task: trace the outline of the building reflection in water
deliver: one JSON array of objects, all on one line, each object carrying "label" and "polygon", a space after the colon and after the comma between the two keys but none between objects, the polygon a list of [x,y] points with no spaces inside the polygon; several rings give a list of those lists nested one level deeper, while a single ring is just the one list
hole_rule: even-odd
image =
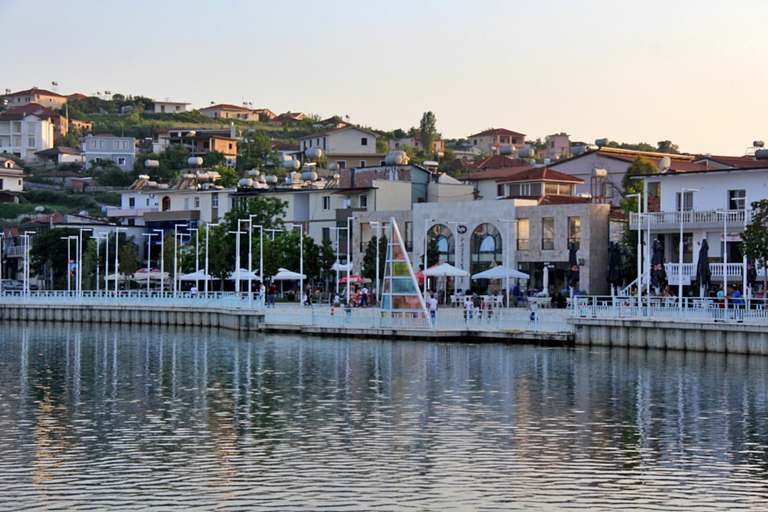
[{"label": "building reflection in water", "polygon": [[[74,506],[86,499],[105,506],[131,499],[154,499],[135,490],[145,485],[162,489],[158,504],[180,486],[189,491],[189,502],[175,496],[170,503],[178,506],[268,496],[290,500],[282,492],[305,497],[307,485],[318,495],[333,496],[329,481],[348,490],[335,497],[342,502],[357,490],[379,488],[383,504],[409,492],[423,493],[428,508],[475,499],[497,504],[502,495],[524,501],[546,485],[575,503],[619,510],[620,499],[650,499],[655,506],[689,492],[692,497],[734,495],[749,509],[759,498],[768,472],[767,362],[766,358],[697,353],[584,348],[568,349],[492,344],[453,344],[307,338],[181,328],[4,324],[0,341],[0,425],[6,437],[0,445],[0,465],[13,470],[24,492],[46,506]],[[112,498],[97,494],[99,485],[115,489]],[[17,496],[0,492],[0,501],[13,503]],[[686,490],[668,491],[682,477]],[[397,494],[386,483],[398,480]],[[607,494],[594,494],[603,485]]]}]

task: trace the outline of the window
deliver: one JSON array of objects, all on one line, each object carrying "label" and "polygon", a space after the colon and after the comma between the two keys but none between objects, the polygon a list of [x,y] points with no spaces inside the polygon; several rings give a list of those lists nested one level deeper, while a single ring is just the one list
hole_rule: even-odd
[{"label": "window", "polygon": [[362,208],[367,208],[367,195],[361,195],[359,199],[361,209]]},{"label": "window", "polygon": [[198,196],[194,197],[194,207],[195,209],[199,209],[200,207],[200,197],[196,197]]},{"label": "window", "polygon": [[161,201],[162,207],[161,206],[161,211],[166,211],[170,210],[171,206],[171,202],[170,197],[166,196],[164,196]]},{"label": "window", "polygon": [[554,218],[542,218],[542,250],[554,250]]},{"label": "window", "polygon": [[90,147],[91,149],[95,149],[97,146],[97,141],[95,140],[91,140],[90,143]]},{"label": "window", "polygon": [[530,224],[529,219],[518,219],[517,228],[517,250],[529,250],[529,228]]},{"label": "window", "polygon": [[367,146],[368,144],[368,139],[367,137],[363,137],[362,139],[361,137],[361,145],[363,146]]},{"label": "window", "polygon": [[323,227],[322,230],[322,238],[323,240],[330,239],[331,237],[331,231],[330,227]]},{"label": "window", "polygon": [[99,143],[99,149],[106,149],[106,141],[104,140],[100,140]]},{"label": "window", "polygon": [[135,206],[135,199],[134,197],[130,197],[129,200],[129,208],[134,208]]},{"label": "window", "polygon": [[455,255],[456,251],[454,235],[448,226],[441,224],[435,224],[427,232],[428,240],[436,240],[440,256],[440,261],[451,264],[455,264]]},{"label": "window", "polygon": [[682,192],[683,196],[682,209],[681,206],[681,192],[676,193],[676,211],[689,211],[693,210],[693,194],[692,190],[687,192]]},{"label": "window", "polygon": [[498,184],[497,187],[497,197],[505,197],[504,192],[505,186],[502,184]]},{"label": "window", "polygon": [[4,190],[4,180],[2,179],[0,179],[0,190]]},{"label": "window", "polygon": [[29,136],[28,139],[28,147],[30,147],[34,148],[36,145],[36,140],[34,136]]},{"label": "window", "polygon": [[218,208],[219,206],[219,198],[218,194],[213,194],[212,197],[212,208]]},{"label": "window", "polygon": [[746,190],[728,190],[729,208],[731,210],[745,210]]},{"label": "window", "polygon": [[337,163],[339,169],[346,169],[346,161],[342,161],[340,160],[335,162]]},{"label": "window", "polygon": [[366,167],[366,162],[365,160],[361,160],[360,163],[359,167],[363,168]]},{"label": "window", "polygon": [[405,245],[406,251],[413,252],[413,221],[405,221]]},{"label": "window", "polygon": [[190,206],[189,198],[184,198],[184,210],[189,210],[190,208],[189,204]]},{"label": "window", "polygon": [[126,158],[124,157],[118,157],[118,162],[117,162],[119,166],[123,166],[126,165]]},{"label": "window", "polygon": [[117,140],[115,140],[114,142],[113,140],[113,146],[115,150],[116,148],[118,151],[121,147],[121,141]]},{"label": "window", "polygon": [[477,143],[477,139],[474,139],[473,141],[473,145],[475,145],[476,147]]},{"label": "window", "polygon": [[568,217],[568,247],[570,248],[571,243],[575,243],[577,251],[580,247],[580,217]]},{"label": "window", "polygon": [[331,209],[330,204],[331,206],[331,197],[329,196],[323,196],[322,201],[323,199],[323,210],[327,210],[326,211]]},{"label": "window", "polygon": [[473,232],[470,238],[470,273],[474,274],[488,269],[502,261],[502,251],[501,234],[495,226],[489,223],[485,223],[478,226]]}]

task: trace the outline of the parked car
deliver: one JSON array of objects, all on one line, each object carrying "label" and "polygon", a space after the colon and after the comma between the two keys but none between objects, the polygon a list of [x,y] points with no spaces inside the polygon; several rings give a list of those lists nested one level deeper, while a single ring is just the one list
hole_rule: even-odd
[{"label": "parked car", "polygon": [[22,283],[16,280],[12,279],[2,279],[0,284],[2,291],[21,291],[24,289]]},{"label": "parked car", "polygon": [[[2,279],[0,286],[3,291],[24,291],[24,282],[19,280],[11,279]],[[30,284],[29,289],[33,291],[38,290],[38,285],[34,284]]]}]

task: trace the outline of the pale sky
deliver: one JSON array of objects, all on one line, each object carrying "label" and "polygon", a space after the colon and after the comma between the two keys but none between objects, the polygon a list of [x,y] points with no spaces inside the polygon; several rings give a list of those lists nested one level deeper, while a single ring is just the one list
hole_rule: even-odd
[{"label": "pale sky", "polygon": [[438,130],[446,138],[462,138],[490,127],[505,128],[526,134],[529,140],[565,131],[574,140],[592,142],[599,137],[629,143],[671,140],[685,152],[742,155],[753,140],[768,140],[768,65],[764,58],[768,44],[768,0],[610,0],[461,1],[413,0],[143,1],[0,0],[0,17],[3,21],[3,50],[0,54],[1,88],[16,91],[36,86],[47,89],[57,80],[59,94],[111,92],[193,103],[190,108],[205,107],[211,102],[241,105],[244,101],[275,112],[298,111],[322,116],[349,115],[353,123],[385,130],[417,126],[424,111],[435,112]]}]

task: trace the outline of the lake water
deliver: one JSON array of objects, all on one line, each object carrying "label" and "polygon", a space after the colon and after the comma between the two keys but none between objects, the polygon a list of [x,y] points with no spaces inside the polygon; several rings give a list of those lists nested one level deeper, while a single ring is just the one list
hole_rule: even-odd
[{"label": "lake water", "polygon": [[215,330],[52,324],[6,324],[0,326],[0,510],[104,510],[600,510],[695,511],[768,510],[768,358],[653,351],[548,348],[495,344],[368,341],[237,333]]}]

